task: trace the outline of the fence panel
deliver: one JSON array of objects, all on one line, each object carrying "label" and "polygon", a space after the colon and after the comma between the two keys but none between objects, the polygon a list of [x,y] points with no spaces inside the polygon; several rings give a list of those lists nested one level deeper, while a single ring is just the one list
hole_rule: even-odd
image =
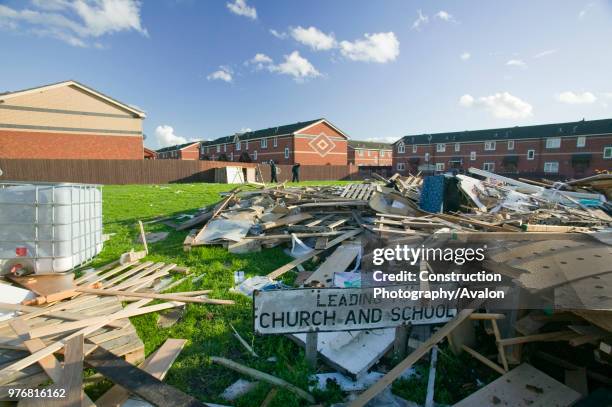
[{"label": "fence panel", "polygon": [[[68,182],[106,184],[159,184],[189,182],[214,182],[216,168],[230,166],[259,167],[266,183],[270,181],[270,166],[266,164],[244,163],[212,161],[148,160],[64,160],[42,159],[0,159],[0,168],[4,174],[0,176],[0,180],[43,182]],[[300,169],[300,180],[306,181],[315,180],[353,180],[360,179],[357,167],[351,165],[343,166],[309,166],[303,165]],[[279,165],[280,173],[278,177],[279,182],[292,181],[291,165]]]}]

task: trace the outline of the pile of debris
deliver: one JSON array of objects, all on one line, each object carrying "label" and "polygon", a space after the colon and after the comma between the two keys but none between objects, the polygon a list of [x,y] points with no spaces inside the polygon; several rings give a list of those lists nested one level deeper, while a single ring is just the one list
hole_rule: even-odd
[{"label": "pile of debris", "polygon": [[[233,253],[248,253],[286,243],[294,260],[264,276],[251,277],[234,288],[249,296],[254,290],[305,287],[359,287],[366,274],[359,271],[366,239],[412,239],[414,245],[436,242],[488,243],[489,251],[483,267],[486,271],[498,273],[518,283],[518,289],[509,296],[515,302],[535,294],[551,299],[554,306],[552,312],[516,310],[510,313],[478,312],[480,305],[462,312],[431,336],[431,329],[404,339],[415,352],[386,374],[370,371],[389,350],[398,350],[398,333],[395,329],[349,332],[320,332],[316,344],[316,354],[336,372],[317,375],[320,384],[331,378],[348,392],[365,390],[351,405],[362,405],[382,391],[395,379],[406,374],[408,368],[447,336],[456,352],[466,352],[505,378],[494,382],[464,401],[464,405],[511,403],[520,389],[503,389],[515,376],[542,384],[536,392],[521,391],[519,396],[537,404],[552,400],[568,405],[583,395],[586,377],[604,385],[612,382],[598,371],[609,368],[612,331],[612,251],[611,206],[607,201],[612,185],[610,175],[563,184],[543,181],[516,180],[477,169],[469,169],[471,175],[453,174],[425,177],[395,175],[391,178],[343,186],[294,187],[258,185],[256,190],[232,190],[217,204],[206,208],[178,228],[185,230],[204,223],[204,227],[193,229],[184,242],[185,251],[200,245],[222,245]],[[527,364],[521,352],[523,343],[563,341],[571,346],[590,344],[595,352],[595,370],[579,370],[584,377],[575,378],[579,366],[548,353],[539,352],[540,361],[564,367],[570,371],[567,387]],[[474,323],[483,324],[497,345],[498,355],[493,359],[476,351]],[[299,271],[293,287],[275,281],[294,268]],[[423,262],[418,266],[439,274],[448,271],[446,265]],[[290,338],[308,350],[308,334],[290,334]],[[308,271],[303,266],[309,260],[316,269]]]},{"label": "pile of debris", "polygon": [[[412,365],[431,352],[427,405],[433,405],[437,345],[447,337],[453,353],[465,352],[501,376],[462,401],[458,405],[569,405],[588,394],[587,382],[610,386],[609,368],[612,360],[612,207],[608,202],[612,189],[612,176],[598,176],[566,183],[512,179],[473,168],[466,174],[395,176],[342,186],[293,187],[259,184],[237,187],[175,228],[190,231],[183,244],[185,251],[204,245],[223,245],[230,253],[244,254],[282,245],[293,260],[264,276],[236,276],[234,291],[247,295],[268,290],[367,287],[372,275],[362,268],[371,242],[410,244],[414,246],[479,243],[488,245],[487,259],[478,266],[513,283],[507,299],[515,304],[531,302],[535,297],[547,299],[549,308],[512,307],[512,311],[493,310],[481,299],[455,312],[434,332],[432,324],[353,331],[288,333],[289,338],[305,348],[306,360],[315,367],[317,356],[333,371],[315,375],[321,389],[331,379],[349,394],[350,406],[362,406],[375,398],[387,398],[391,405],[401,405],[387,389],[396,378],[413,376]],[[162,294],[182,281],[158,280],[179,268],[172,264],[140,262],[147,252],[125,253],[121,261],[72,280],[72,273],[63,277],[38,275],[12,278],[9,286],[0,285],[4,300],[0,308],[8,312],[2,319],[0,383],[31,388],[51,378],[54,383],[74,390],[72,397],[85,399],[74,366],[81,370],[84,362],[118,385],[95,403],[99,405],[119,405],[132,394],[158,405],[160,394],[197,405],[190,397],[160,382],[184,342],[169,342],[137,368],[144,355],[142,345],[127,317],[192,303],[229,304],[233,302],[206,298],[207,291]],[[316,401],[311,394],[286,381],[225,358],[211,356],[211,361],[279,388],[287,389],[312,404]],[[560,342],[569,347],[587,346],[592,355],[587,364],[550,351],[522,352],[524,345],[536,342]],[[476,340],[476,324],[489,334],[497,349],[496,355],[482,354]],[[419,261],[415,269],[441,275],[453,269],[446,263]],[[565,385],[532,366],[538,362],[565,369]],[[389,370],[378,363],[390,352],[402,361]],[[257,351],[234,330],[235,337],[255,359]],[[64,367],[53,354],[64,348]],[[239,380],[234,387],[248,390],[254,386]],[[295,268],[298,272],[295,279],[280,279]],[[124,367],[130,374],[118,376],[114,367]],[[273,388],[264,404],[276,396]],[[146,306],[151,300],[162,300],[159,304]]]},{"label": "pile of debris", "polygon": [[[10,275],[0,285],[0,329],[2,333],[0,343],[0,384],[4,385],[0,397],[16,400],[46,399],[50,403],[58,399],[65,405],[113,406],[122,404],[132,397],[137,397],[155,405],[163,405],[169,397],[186,405],[205,405],[197,400],[175,388],[161,382],[186,342],[181,339],[169,339],[145,360],[144,346],[129,318],[138,315],[183,307],[188,303],[230,305],[234,301],[208,298],[209,290],[164,294],[184,281],[190,276],[173,279],[176,274],[187,274],[189,270],[176,265],[132,260],[134,252],[122,256],[127,262],[119,260],[96,270],[90,269],[76,280],[73,273],[34,274],[22,276]],[[92,368],[98,373],[88,379],[105,377],[117,384],[93,403],[82,390],[84,365]],[[50,380],[54,383],[51,387],[40,387],[41,393],[17,394],[13,389],[33,389]],[[63,363],[56,357],[56,353],[63,353]]]}]

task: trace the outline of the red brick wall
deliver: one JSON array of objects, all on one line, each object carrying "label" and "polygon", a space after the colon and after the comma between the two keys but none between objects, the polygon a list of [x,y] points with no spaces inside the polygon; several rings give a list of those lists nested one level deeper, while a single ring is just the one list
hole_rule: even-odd
[{"label": "red brick wall", "polygon": [[[290,165],[297,162],[303,165],[347,165],[347,142],[345,137],[327,124],[321,123],[302,131],[299,135],[282,136],[276,137],[277,147],[273,146],[275,137],[267,137],[267,148],[262,148],[260,139],[248,140],[248,148],[244,139],[241,143],[241,150],[237,151],[235,142],[222,145],[218,153],[215,146],[204,146],[200,156],[215,160],[225,153],[228,161],[238,161],[242,153],[246,151],[254,162],[261,162],[273,160],[277,163]],[[317,151],[310,143],[322,134],[325,139],[324,143],[334,147]],[[285,157],[285,148],[289,148],[289,156]],[[257,151],[257,159],[254,158],[254,151]]]},{"label": "red brick wall", "polygon": [[[585,147],[577,147],[577,137],[561,137],[561,147],[552,149],[546,148],[546,139],[514,140],[514,150],[509,150],[507,140],[497,140],[494,151],[485,151],[483,142],[472,142],[460,143],[460,152],[454,151],[455,143],[446,143],[446,152],[436,152],[436,144],[426,145],[418,145],[416,154],[412,152],[412,145],[405,144],[405,154],[397,153],[397,143],[393,155],[393,167],[397,171],[397,163],[405,163],[405,173],[410,172],[414,173],[419,165],[426,164],[424,157],[426,152],[430,154],[429,164],[444,163],[447,171],[451,165],[450,160],[457,156],[463,160],[461,168],[466,169],[470,167],[483,168],[485,162],[494,163],[494,172],[501,173],[517,172],[523,174],[534,173],[543,174],[545,162],[559,162],[559,170],[557,174],[550,174],[551,178],[558,177],[564,178],[588,176],[594,174],[596,170],[612,170],[612,160],[603,158],[603,151],[605,146],[612,146],[612,135],[604,136],[587,136]],[[572,161],[572,156],[579,153],[587,153],[592,155],[588,166],[575,165]],[[516,167],[504,166],[504,157],[509,155],[518,155],[518,161]],[[535,156],[533,160],[527,160],[527,150],[535,150]],[[419,157],[419,163],[415,165],[411,161],[411,157]],[[471,161],[470,156],[471,151],[476,151],[476,159]]]},{"label": "red brick wall", "polygon": [[[346,137],[324,122],[312,126],[299,132],[295,137],[295,161],[305,165],[347,165],[347,151],[348,147]],[[319,141],[322,141],[322,145],[332,144],[334,148],[328,147],[322,149],[316,147]],[[309,135],[314,137],[302,136],[304,135]]]},{"label": "red brick wall", "polygon": [[0,158],[31,158],[40,159],[44,158],[55,159],[116,159],[143,160],[143,137],[127,136],[113,136],[101,135],[34,132],[0,130]]},{"label": "red brick wall", "polygon": [[195,145],[190,146],[180,150],[180,159],[183,160],[199,160],[200,151],[199,148],[199,144],[195,144]]},{"label": "red brick wall", "polygon": [[[348,146],[348,162],[355,165],[360,166],[392,166],[392,150],[384,150],[384,156],[380,158],[380,150],[376,149],[354,149]],[[358,155],[357,150],[362,151],[362,155]]]},{"label": "red brick wall", "polygon": [[[267,139],[267,147],[262,149],[260,139],[252,140],[248,140],[248,148],[245,140],[241,141],[241,149],[237,151],[235,143],[230,143],[225,145],[221,145],[220,152],[217,153],[216,146],[207,146],[203,147],[202,156],[207,156],[211,159],[218,159],[220,155],[225,154],[228,160],[238,162],[242,153],[247,152],[253,162],[260,163],[266,161],[273,160],[277,163],[282,164],[293,164],[294,155],[293,152],[293,143],[292,136],[285,136],[283,137],[276,137],[276,147],[274,147],[274,137]],[[285,158],[285,148],[289,147],[289,158]],[[255,151],[257,151],[257,157],[255,160]]]}]

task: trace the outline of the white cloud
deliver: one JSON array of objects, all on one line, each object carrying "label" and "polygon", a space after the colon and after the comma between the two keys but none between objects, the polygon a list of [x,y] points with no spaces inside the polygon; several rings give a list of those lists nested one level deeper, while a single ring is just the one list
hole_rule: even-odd
[{"label": "white cloud", "polygon": [[578,17],[579,19],[583,19],[590,10],[590,9],[594,7],[594,3],[589,3],[579,12]]},{"label": "white cloud", "polygon": [[290,29],[291,36],[297,41],[312,48],[312,49],[317,51],[322,50],[328,50],[336,47],[336,41],[333,33],[326,34],[315,27],[304,28],[300,26]]},{"label": "white cloud", "polygon": [[287,38],[287,34],[284,32],[280,32],[274,29],[270,29],[269,32],[275,37],[279,39],[283,39]]},{"label": "white cloud", "polygon": [[597,101],[597,97],[593,93],[585,91],[586,92],[578,92],[566,91],[556,95],[556,99],[560,102],[568,104],[591,104]]},{"label": "white cloud", "polygon": [[257,19],[257,13],[255,8],[247,5],[246,0],[235,0],[234,3],[226,3],[227,8],[233,13],[237,15],[244,16],[253,20]]},{"label": "white cloud", "polygon": [[612,92],[605,92],[601,93],[601,96],[606,99],[612,99]]},{"label": "white cloud", "polygon": [[504,119],[519,119],[528,117],[533,115],[533,106],[508,92],[503,92],[488,96],[480,97],[476,99],[472,96],[468,94],[463,95],[459,100],[459,105],[466,108],[481,108],[487,111],[497,118]]},{"label": "white cloud", "polygon": [[232,74],[232,69],[226,66],[219,66],[220,69],[209,74],[207,77],[208,80],[220,80],[226,82],[231,83],[233,79]]},{"label": "white cloud", "polygon": [[175,145],[179,144],[183,144],[187,142],[187,138],[175,135],[173,127],[168,125],[161,125],[156,127],[155,132],[156,139],[158,144],[161,148]]},{"label": "white cloud", "polygon": [[249,60],[245,62],[245,65],[253,65],[259,70],[263,69],[266,66],[273,63],[273,59],[268,56],[262,53],[257,53],[254,57]]},{"label": "white cloud", "polygon": [[508,66],[513,66],[525,69],[527,68],[527,64],[522,60],[518,59],[511,59],[506,62],[507,67]]},{"label": "white cloud", "polygon": [[421,26],[427,24],[429,21],[429,17],[425,15],[424,16],[422,12],[419,8],[417,11],[418,16],[416,20],[413,22],[412,29],[419,30],[420,30]]},{"label": "white cloud", "polygon": [[448,22],[454,22],[456,21],[453,15],[452,15],[446,11],[442,10],[439,11],[439,12],[435,14],[435,18]]},{"label": "white cloud", "polygon": [[533,56],[533,58],[537,59],[541,58],[555,54],[555,53],[559,51],[556,49],[548,49],[550,50],[545,50]]},{"label": "white cloud", "polygon": [[299,82],[303,81],[308,78],[312,78],[321,76],[320,72],[305,58],[300,55],[298,51],[294,51],[290,54],[284,56],[285,60],[284,62],[277,65],[269,65],[268,68],[271,72],[293,76],[294,79]]},{"label": "white cloud", "polygon": [[382,137],[371,137],[366,139],[365,141],[372,142],[387,143],[391,144],[397,142],[399,137],[395,136],[384,136]]},{"label": "white cloud", "polygon": [[147,37],[148,31],[142,26],[140,13],[141,3],[136,0],[77,0],[72,2],[60,0],[44,1],[36,0],[31,3],[33,8],[31,9],[26,8],[18,10],[0,4],[0,27],[16,30],[29,32],[39,36],[55,38],[63,41],[71,45],[80,47],[89,46],[87,38],[98,38],[108,34],[124,31],[135,31]]},{"label": "white cloud", "polygon": [[384,33],[364,34],[365,39],[359,39],[353,42],[345,41],[341,41],[339,45],[342,55],[352,60],[359,61],[382,63],[386,63],[395,60],[399,54],[400,50],[400,44],[393,32]]},{"label": "white cloud", "polygon": [[468,52],[464,52],[460,55],[460,59],[464,61],[466,61],[470,59],[471,58],[471,54]]},{"label": "white cloud", "polygon": [[463,107],[472,107],[474,103],[475,100],[474,99],[471,95],[467,94],[464,95],[459,98],[459,105]]}]

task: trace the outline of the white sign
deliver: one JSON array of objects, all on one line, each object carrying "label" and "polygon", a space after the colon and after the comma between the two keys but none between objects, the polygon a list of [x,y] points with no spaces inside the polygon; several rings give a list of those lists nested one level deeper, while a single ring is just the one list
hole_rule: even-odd
[{"label": "white sign", "polygon": [[[431,324],[447,322],[456,315],[455,303],[448,300],[408,299],[388,299],[374,296],[374,287],[366,288],[313,288],[263,291],[253,292],[254,308],[254,331],[260,334],[276,334],[310,332],[344,331],[394,327],[406,324]],[[420,290],[418,285],[385,286],[387,291],[402,290]],[[451,284],[441,284],[436,286],[451,288]],[[429,290],[436,290],[434,286]]]}]

